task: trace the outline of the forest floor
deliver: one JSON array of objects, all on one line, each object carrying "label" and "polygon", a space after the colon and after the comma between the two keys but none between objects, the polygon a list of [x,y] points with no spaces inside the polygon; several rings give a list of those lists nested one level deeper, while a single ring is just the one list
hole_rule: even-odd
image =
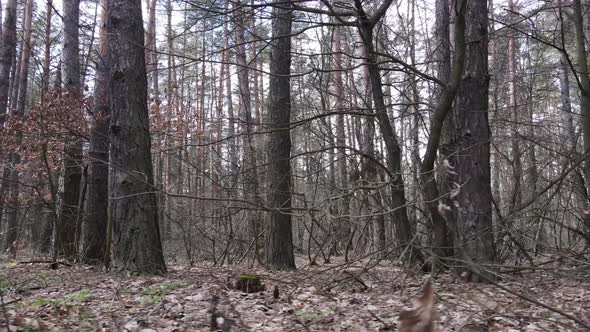
[{"label": "forest floor", "polygon": [[[169,274],[163,276],[131,277],[107,273],[85,265],[61,266],[55,271],[44,263],[26,263],[0,258],[0,331],[6,331],[6,320],[10,322],[9,331],[210,331],[213,306],[217,315],[225,317],[224,323],[234,331],[395,331],[400,310],[412,307],[412,299],[418,298],[427,275],[405,272],[386,261],[377,262],[368,260],[347,264],[340,262],[318,266],[305,266],[303,260],[296,272],[269,272],[262,269],[243,266],[224,267],[169,265]],[[542,269],[506,274],[498,284],[479,284],[463,282],[450,273],[435,276],[437,331],[590,331],[590,271],[581,272],[575,269],[553,268],[548,264]],[[266,291],[247,294],[228,286],[228,282],[243,273],[256,273],[265,285]]]}]

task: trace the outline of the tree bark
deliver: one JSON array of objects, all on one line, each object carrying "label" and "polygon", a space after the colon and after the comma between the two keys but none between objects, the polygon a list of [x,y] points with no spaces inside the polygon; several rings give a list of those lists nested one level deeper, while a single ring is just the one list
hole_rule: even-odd
[{"label": "tree bark", "polygon": [[[60,223],[56,230],[56,244],[58,251],[58,255],[62,255],[69,259],[75,258],[78,249],[75,242],[75,231],[79,213],[78,209],[78,205],[80,193],[82,153],[82,146],[80,138],[76,137],[72,137],[66,144],[64,150],[64,190],[62,202]],[[64,28],[64,43],[63,48],[64,80],[66,92],[74,96],[74,98],[81,98],[80,83],[81,85],[79,33],[80,0],[63,0]]]},{"label": "tree bark", "polygon": [[108,210],[108,170],[109,144],[110,96],[109,54],[108,39],[106,26],[107,22],[109,0],[101,0],[101,16],[99,32],[99,57],[97,63],[95,96],[96,104],[93,114],[94,123],[91,132],[89,153],[90,165],[88,176],[88,195],[86,208],[87,212],[86,225],[84,229],[84,239],[83,262],[94,264],[106,262],[106,245]]},{"label": "tree bark", "polygon": [[[236,123],[233,107],[231,71],[230,64],[230,44],[229,42],[230,36],[228,19],[224,21],[224,40],[223,63],[226,69],[226,74],[225,78],[226,82],[226,92],[228,120],[229,139],[227,145],[228,145],[229,161],[229,173],[234,183],[236,179],[238,170],[238,151],[236,134],[237,134],[235,122]],[[229,4],[230,0],[225,0],[224,9],[227,13],[229,9]]]},{"label": "tree bark", "polygon": [[[521,147],[519,129],[519,124],[523,119],[523,106],[522,97],[519,93],[520,88],[517,86],[520,82],[519,76],[517,72],[517,68],[519,53],[519,48],[516,33],[516,31],[509,31],[508,59],[509,83],[509,106],[512,112],[511,135],[512,168],[513,170],[513,181],[512,195],[509,208],[509,213],[511,213],[519,208],[522,204],[522,186],[521,182],[523,175],[523,169]],[[516,13],[517,9],[513,1],[509,0],[508,5],[511,13]],[[520,19],[512,14],[513,18],[511,22]]]},{"label": "tree bark", "polygon": [[[5,19],[3,23],[2,34],[2,47],[0,47],[0,129],[4,128],[5,119],[8,109],[8,99],[10,88],[10,75],[16,51],[16,46],[17,42],[16,38],[17,0],[8,0],[5,4]],[[0,185],[0,227],[5,204],[5,197],[8,190],[8,185],[9,169],[5,167],[2,171],[2,181]]]},{"label": "tree bark", "polygon": [[[586,51],[585,42],[584,27],[582,11],[581,0],[574,0],[574,23],[576,39],[576,52],[578,63],[580,98],[580,104],[583,140],[584,156],[584,173],[586,193],[590,193],[590,77],[588,69],[588,61]],[[590,242],[590,202],[586,201],[586,209],[584,215],[584,223],[586,227],[585,232],[587,241]]]},{"label": "tree bark", "polygon": [[450,49],[449,30],[450,14],[448,10],[448,1],[440,0],[437,3],[437,24],[443,32],[439,32],[437,37],[439,50],[437,54],[438,66],[438,78],[443,82],[449,82],[446,86],[437,88],[435,95],[437,99],[437,104],[435,111],[430,120],[430,134],[421,166],[421,178],[423,194],[426,201],[432,223],[433,237],[433,253],[439,257],[447,257],[453,254],[452,247],[447,221],[440,207],[442,203],[438,184],[434,174],[434,165],[446,119],[451,109],[458,90],[464,67],[465,53],[465,19],[466,1],[457,2],[453,7],[455,16],[453,33],[454,47],[455,51],[453,61],[453,67],[450,66]]},{"label": "tree bark", "polygon": [[344,89],[343,71],[342,52],[343,54],[341,28],[334,29],[334,68],[336,72],[334,74],[334,96],[335,102],[334,107],[334,111],[338,113],[336,120],[337,168],[341,199],[337,200],[340,202],[338,211],[339,217],[337,220],[336,234],[338,234],[337,239],[342,245],[343,248],[347,246],[351,232],[350,210],[349,181],[349,177],[347,163],[346,142],[344,98],[345,98]]},{"label": "tree bark", "polygon": [[[18,238],[18,230],[19,194],[20,174],[16,167],[21,161],[21,156],[19,152],[15,150],[10,156],[12,167],[15,167],[10,172],[9,198],[10,206],[6,219],[7,223],[5,248],[9,255],[16,255],[16,242]],[[20,73],[20,79],[17,103],[13,113],[14,117],[18,118],[22,118],[24,114],[27,94],[29,67],[31,52],[32,18],[33,4],[33,0],[27,0],[25,4],[23,51],[22,55]],[[18,149],[22,143],[23,133],[19,128],[15,133],[16,137],[16,145]]]},{"label": "tree bark", "polygon": [[465,264],[464,269],[473,273],[474,282],[482,276],[491,278],[477,263],[488,263],[494,260],[495,256],[492,223],[492,200],[490,178],[490,130],[488,120],[488,89],[489,85],[488,64],[488,19],[487,0],[472,0],[467,2],[467,10],[465,20],[465,38],[467,42],[465,48],[465,70],[455,102],[455,109],[450,113],[447,137],[451,140],[444,147],[444,154],[450,165],[445,183],[446,190],[450,193],[448,205],[453,215],[447,218],[452,230],[456,252]]},{"label": "tree bark", "polygon": [[273,8],[272,29],[272,35],[269,90],[268,94],[270,122],[272,130],[268,144],[270,193],[271,220],[268,226],[268,238],[266,250],[267,265],[274,270],[295,270],[295,264],[292,239],[291,210],[291,170],[290,157],[291,153],[290,124],[291,103],[290,84],[291,49],[291,33],[293,12],[290,4],[282,4]]},{"label": "tree bark", "polygon": [[158,58],[156,38],[156,10],[157,0],[149,0],[149,9],[148,30],[146,36],[147,37],[146,44],[146,66],[149,74],[151,74],[152,92],[153,97],[155,101],[159,106],[159,93],[158,70]]},{"label": "tree bark", "polygon": [[[256,151],[253,140],[253,136],[255,128],[254,121],[252,114],[252,96],[250,88],[250,76],[247,58],[245,34],[246,18],[245,20],[246,13],[242,4],[238,1],[235,6],[236,11],[234,19],[236,36],[236,58],[238,66],[238,85],[240,100],[239,99],[240,111],[244,118],[245,135],[243,137],[242,143],[244,148],[243,163],[244,170],[242,174],[244,183],[244,188],[245,198],[256,202],[260,201]],[[248,215],[249,222],[251,229],[251,236],[255,241],[255,252],[257,258],[261,250],[261,241],[259,240],[262,232],[262,225],[258,212],[249,210]]]},{"label": "tree bark", "polygon": [[110,0],[108,19],[111,87],[110,160],[111,164],[109,180],[109,186],[111,195],[109,216],[113,231],[112,265],[114,269],[136,273],[161,274],[166,272],[158,223],[158,209],[153,180],[150,134],[147,99],[147,79],[145,61],[141,0]]},{"label": "tree bark", "polygon": [[50,71],[51,49],[51,38],[52,24],[51,24],[53,9],[53,0],[47,0],[45,24],[46,24],[45,31],[45,43],[43,68],[42,83],[42,103],[46,102],[45,101],[45,95],[49,89]]}]

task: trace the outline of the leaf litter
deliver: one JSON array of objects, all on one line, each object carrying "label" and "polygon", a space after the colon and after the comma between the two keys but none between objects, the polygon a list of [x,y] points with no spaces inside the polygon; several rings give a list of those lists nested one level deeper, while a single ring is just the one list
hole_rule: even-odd
[{"label": "leaf litter", "polygon": [[[216,329],[223,331],[398,331],[400,313],[415,305],[429,276],[405,271],[388,262],[359,261],[352,264],[335,263],[318,266],[303,266],[293,272],[270,272],[258,267],[230,266],[223,267],[171,265],[166,276],[126,276],[104,272],[96,268],[82,265],[62,266],[55,271],[42,264],[20,264],[3,259],[0,263],[0,288],[3,304],[0,308],[0,331],[6,331],[7,318],[10,331],[112,331],[151,332],[210,331]],[[434,298],[433,311],[434,327],[437,331],[587,331],[590,321],[590,271],[583,273],[558,274],[547,271],[536,271],[517,275],[508,275],[496,285],[467,283],[450,273],[436,275],[433,279]],[[261,278],[265,288],[263,292],[245,293],[232,287],[231,281],[243,273],[254,274]],[[562,313],[574,317],[577,321],[565,317]],[[431,331],[415,329],[406,331]]]}]

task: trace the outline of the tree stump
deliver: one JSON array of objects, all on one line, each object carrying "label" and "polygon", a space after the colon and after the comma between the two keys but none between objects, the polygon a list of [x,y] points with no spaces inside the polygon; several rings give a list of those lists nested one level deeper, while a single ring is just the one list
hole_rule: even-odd
[{"label": "tree stump", "polygon": [[254,293],[263,291],[265,289],[263,283],[262,285],[261,280],[258,276],[251,274],[242,274],[233,282],[232,288],[239,290],[246,293]]}]

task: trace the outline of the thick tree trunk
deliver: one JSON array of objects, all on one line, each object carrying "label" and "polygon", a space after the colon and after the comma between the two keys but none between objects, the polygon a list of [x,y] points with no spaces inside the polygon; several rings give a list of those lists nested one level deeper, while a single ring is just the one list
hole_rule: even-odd
[{"label": "thick tree trunk", "polygon": [[292,11],[287,3],[278,7],[273,8],[272,31],[273,41],[271,51],[269,93],[269,108],[270,122],[273,130],[270,136],[268,149],[269,155],[269,175],[270,187],[269,204],[271,208],[271,218],[268,228],[268,239],[266,249],[266,258],[268,266],[275,270],[290,270],[295,269],[295,264],[292,239],[291,210],[291,170],[290,157],[291,153],[290,124],[291,102],[290,85],[291,43]]},{"label": "thick tree trunk", "polygon": [[147,96],[147,80],[145,62],[141,0],[110,0],[108,20],[110,56],[111,92],[110,160],[111,166],[109,180],[110,196],[110,219],[113,231],[112,267],[118,270],[124,270],[134,273],[162,274],[166,272],[158,223],[158,209],[156,196],[154,192]]},{"label": "thick tree trunk", "polygon": [[[82,145],[79,137],[73,137],[66,144],[64,150],[64,190],[62,202],[60,222],[56,230],[56,243],[58,254],[70,259],[75,257],[77,253],[77,249],[75,241],[75,231],[79,213],[78,209],[78,205],[80,193],[82,153]],[[81,98],[80,83],[80,67],[79,28],[80,0],[63,0],[64,34],[63,57],[65,90],[70,94],[77,98]]]},{"label": "thick tree trunk", "polygon": [[96,104],[94,112],[94,123],[91,133],[89,153],[90,163],[88,178],[88,193],[86,225],[84,229],[84,241],[83,260],[88,263],[100,263],[105,262],[108,212],[108,169],[109,143],[110,97],[109,52],[106,24],[109,0],[101,0],[101,18],[99,32],[99,57],[96,70],[96,85],[95,96]]},{"label": "thick tree trunk", "polygon": [[450,14],[448,8],[448,1],[440,0],[437,4],[437,25],[442,31],[438,31],[437,73],[439,80],[448,84],[443,87],[438,87],[435,93],[437,104],[434,114],[430,117],[430,134],[421,166],[421,178],[423,194],[426,201],[432,223],[433,237],[433,252],[435,256],[444,257],[452,255],[452,241],[450,237],[447,221],[444,217],[444,211],[440,209],[442,203],[438,185],[434,172],[434,165],[445,125],[445,121],[452,108],[463,72],[465,55],[465,19],[466,1],[462,1],[453,5],[454,21],[453,37],[455,53],[453,59],[453,67],[450,66],[450,45],[449,30]]},{"label": "thick tree trunk", "polygon": [[445,146],[444,153],[451,166],[446,179],[446,189],[452,194],[448,205],[452,210],[452,216],[448,218],[452,231],[457,253],[465,264],[464,268],[472,273],[475,281],[481,276],[490,277],[477,263],[490,263],[495,257],[492,223],[492,201],[490,177],[490,130],[488,120],[488,88],[489,84],[488,65],[488,45],[487,36],[488,22],[487,0],[472,0],[467,2],[465,38],[468,42],[465,48],[465,73],[462,78],[461,85],[455,101],[455,108],[450,114],[447,138],[451,141]]}]

